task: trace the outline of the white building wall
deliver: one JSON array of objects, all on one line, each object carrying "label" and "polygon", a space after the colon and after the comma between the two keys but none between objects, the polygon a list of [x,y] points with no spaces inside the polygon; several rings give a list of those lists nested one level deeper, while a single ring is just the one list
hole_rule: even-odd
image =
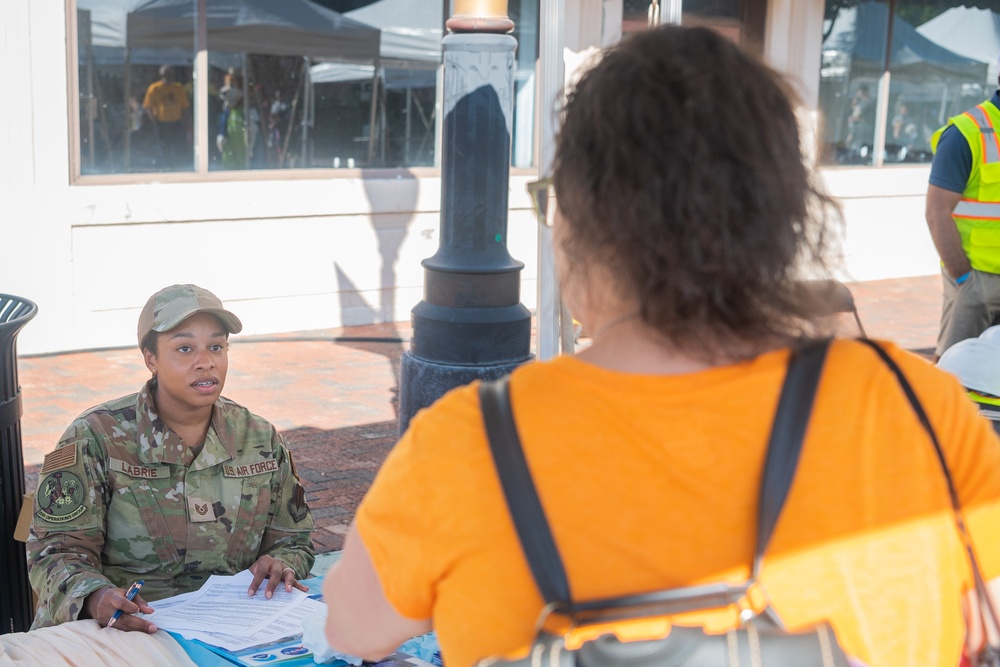
[{"label": "white building wall", "polygon": [[[26,297],[39,304],[39,315],[19,336],[19,352],[23,354],[135,344],[135,321],[146,298],[160,287],[177,282],[195,282],[211,289],[240,315],[247,335],[295,331],[409,319],[411,308],[422,298],[423,272],[420,262],[438,249],[440,178],[401,173],[381,178],[335,178],[283,181],[144,184],[39,188],[12,225],[30,230],[16,235],[19,259],[0,268],[0,291]],[[524,189],[525,175],[511,178],[511,206],[508,247],[513,257],[524,262],[522,304],[534,308],[535,224]]]},{"label": "white building wall", "polygon": [[[0,291],[32,299],[43,298],[47,305],[28,326],[38,332],[54,331],[73,324],[67,316],[73,309],[71,278],[73,260],[69,223],[61,214],[64,209],[61,199],[67,191],[69,170],[67,146],[65,12],[62,2],[55,0],[7,0],[0,4],[0,25],[3,31],[2,56],[6,66],[4,104],[0,105],[0,200]],[[33,348],[27,328],[19,338],[19,350]]]},{"label": "white building wall", "polygon": [[926,225],[924,214],[926,189],[930,169],[928,165],[888,167],[882,169],[842,168],[823,169],[821,173],[828,192],[839,200],[844,210],[844,270],[841,278],[848,281],[866,281],[940,274],[939,260]]},{"label": "white building wall", "polygon": [[[1,51],[6,67],[5,104],[0,105],[0,291],[36,301],[40,314],[20,332],[17,351],[30,354],[135,344],[134,323],[147,295],[172,282],[196,282],[213,290],[243,318],[247,334],[263,334],[407,319],[422,295],[423,273],[420,261],[434,254],[438,244],[440,178],[434,170],[363,172],[311,172],[277,177],[261,172],[211,177],[212,181],[70,185],[68,101],[65,5],[61,0],[5,0],[0,3]],[[928,167],[916,167],[824,169],[820,174],[846,211],[844,279],[871,280],[937,273],[937,259],[922,217]],[[807,114],[815,114],[822,0],[772,0],[766,48],[768,59],[798,83]],[[524,186],[532,174],[511,176],[508,248],[523,263],[521,301],[532,310],[536,301],[537,234]],[[567,0],[567,43],[579,48],[602,40],[602,14],[609,2]]]}]

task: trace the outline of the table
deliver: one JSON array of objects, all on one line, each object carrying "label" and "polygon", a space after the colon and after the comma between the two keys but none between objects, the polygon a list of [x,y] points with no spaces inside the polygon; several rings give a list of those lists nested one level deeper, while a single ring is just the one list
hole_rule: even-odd
[{"label": "table", "polygon": [[[151,635],[135,632],[126,632],[100,627],[96,621],[87,619],[26,632],[0,635],[0,667],[60,667],[74,665],[106,665],[110,667],[134,667],[138,664],[150,667],[233,667],[233,663],[218,655],[201,644],[161,630]],[[316,664],[311,657],[281,662],[281,667],[297,667]],[[319,578],[302,580],[313,591],[318,592],[323,581]]]}]

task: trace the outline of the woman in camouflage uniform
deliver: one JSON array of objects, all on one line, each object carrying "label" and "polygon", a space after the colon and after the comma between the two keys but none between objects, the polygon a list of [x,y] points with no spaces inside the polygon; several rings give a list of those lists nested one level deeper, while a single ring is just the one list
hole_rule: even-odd
[{"label": "woman in camouflage uniform", "polygon": [[[172,285],[151,296],[139,317],[138,342],[152,377],[139,392],[88,409],[70,425],[54,451],[45,457],[36,496],[29,543],[29,577],[40,601],[32,628],[92,617],[105,627],[116,610],[124,610],[114,628],[155,632],[153,624],[131,614],[152,611],[146,602],[198,589],[210,574],[233,574],[248,568],[256,575],[247,594],[254,594],[266,578],[265,595],[269,598],[278,585],[306,590],[297,578],[307,577],[315,559],[310,534],[315,527],[290,455],[275,426],[221,395],[228,370],[228,335],[242,330],[242,324],[212,293],[193,285]],[[139,578],[145,582],[141,595],[128,602],[124,589]]]}]

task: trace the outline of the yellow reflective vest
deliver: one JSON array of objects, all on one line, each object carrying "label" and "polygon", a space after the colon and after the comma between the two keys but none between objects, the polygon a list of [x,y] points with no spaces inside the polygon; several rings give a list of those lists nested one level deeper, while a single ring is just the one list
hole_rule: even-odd
[{"label": "yellow reflective vest", "polygon": [[980,271],[1000,274],[1000,141],[994,128],[1000,128],[1000,109],[987,101],[969,110],[948,120],[948,124],[936,131],[931,139],[931,147],[935,152],[941,135],[947,127],[954,125],[964,136],[970,147],[972,155],[972,170],[961,199],[952,214],[960,235],[963,248],[973,268]]}]

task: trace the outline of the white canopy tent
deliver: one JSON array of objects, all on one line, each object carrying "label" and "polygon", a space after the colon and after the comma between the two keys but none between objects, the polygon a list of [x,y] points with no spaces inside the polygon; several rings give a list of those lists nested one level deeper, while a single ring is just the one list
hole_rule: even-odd
[{"label": "white canopy tent", "polygon": [[[442,59],[442,25],[435,17],[418,3],[407,0],[380,0],[364,7],[345,13],[345,17],[375,28],[381,32],[378,57],[378,66],[386,70],[407,70],[414,69],[432,72],[436,70]],[[333,83],[372,79],[374,68],[369,65],[357,66],[346,64],[340,59],[335,59],[339,62],[321,62],[312,66],[311,73],[314,83]],[[399,88],[415,84],[402,74],[394,75]]]},{"label": "white canopy tent", "polygon": [[953,7],[916,28],[917,32],[931,41],[957,54],[973,60],[988,63],[987,82],[996,82],[999,70],[998,59],[1000,52],[1000,13],[983,8],[984,9],[964,6]]},{"label": "white canopy tent", "polygon": [[[310,68],[310,76],[313,84],[332,83],[340,83],[367,80],[371,80],[375,73],[375,67],[371,65],[359,65],[325,62],[315,63]],[[383,68],[382,73],[383,83],[387,89],[402,89],[416,87],[433,87],[436,82],[436,68],[424,69],[395,69]]]},{"label": "white canopy tent", "polygon": [[[438,68],[442,58],[443,19],[426,10],[426,6],[411,0],[379,0],[361,8],[344,13],[345,17],[374,27],[381,31],[378,61],[371,65],[357,65],[342,62],[318,62],[310,67],[310,77],[313,84],[342,83],[373,80],[373,105],[388,90],[401,90],[406,92],[407,120],[405,145],[408,151],[412,129],[411,121],[412,89],[417,88],[429,88],[436,85]],[[419,115],[424,121],[425,140],[433,130],[432,121],[421,111]],[[376,120],[373,112],[372,127]]]},{"label": "white canopy tent", "polygon": [[[209,48],[214,52],[241,52],[280,55],[321,57],[340,62],[371,64],[379,57],[380,30],[306,0],[208,0],[206,4]],[[191,60],[195,46],[194,35],[197,4],[189,0],[78,0],[78,9],[86,13],[89,39],[81,41],[105,54],[112,61],[123,62],[122,57],[111,54],[110,49],[131,48],[131,62],[139,62],[145,49],[155,49],[157,53],[150,62],[159,63],[164,57]]]},{"label": "white canopy tent", "polygon": [[[287,56],[323,57],[343,62],[368,64],[375,61],[379,54],[380,33],[377,29],[306,0],[210,0],[206,3],[208,45],[211,50]],[[128,45],[151,48],[194,48],[197,5],[189,0],[149,0],[128,12],[126,35]]]},{"label": "white canopy tent", "polygon": [[[848,55],[853,76],[857,76],[859,71],[875,78],[884,70],[886,54],[883,37],[888,33],[889,11],[887,5],[872,0],[868,0],[853,7],[841,9],[823,43],[824,52],[836,52]],[[951,77],[974,77],[986,68],[981,65],[987,61],[964,55],[924,35],[900,17],[894,16],[892,26],[892,47],[889,62],[895,77],[909,76],[922,81]]]},{"label": "white canopy tent", "polygon": [[433,13],[426,11],[422,4],[411,0],[380,0],[356,10],[345,12],[344,16],[356,21],[379,28],[382,32],[380,48],[380,57],[384,66],[402,68],[416,62],[437,63],[441,61],[443,29],[443,20],[434,21]]}]

